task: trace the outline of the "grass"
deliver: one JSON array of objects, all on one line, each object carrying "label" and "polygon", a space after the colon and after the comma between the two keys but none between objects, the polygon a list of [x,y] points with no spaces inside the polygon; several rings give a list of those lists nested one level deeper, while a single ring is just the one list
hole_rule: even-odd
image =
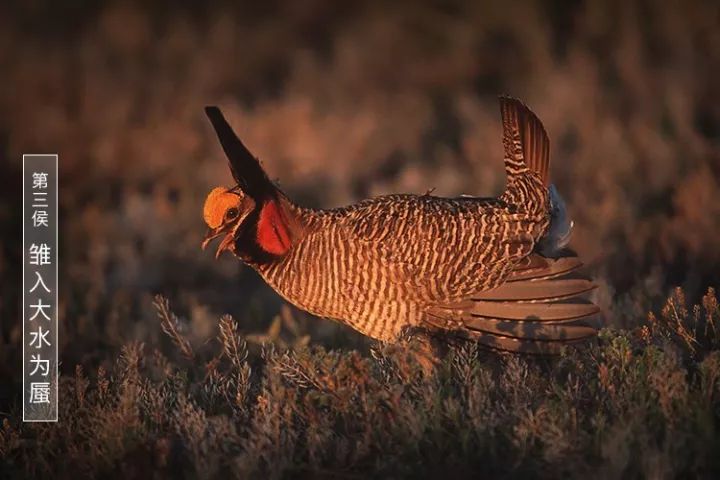
[{"label": "grass", "polygon": [[272,343],[247,343],[230,315],[220,318],[216,339],[194,350],[180,332],[167,300],[159,296],[156,302],[160,325],[175,346],[168,353],[138,342],[125,345],[111,368],[87,372],[78,364],[74,375],[61,379],[61,420],[57,425],[25,424],[5,419],[0,432],[0,454],[9,475],[32,477],[139,477],[151,470],[161,476],[192,478],[327,476],[361,478],[371,475],[388,478],[452,476],[609,477],[661,478],[714,475],[720,470],[716,453],[720,447],[720,309],[715,291],[709,291],[698,306],[687,307],[680,289],[668,299],[664,309],[635,331],[604,329],[597,344],[550,359],[491,354],[470,344],[453,349],[433,375],[425,375],[404,348],[376,346],[368,357],[354,351],[330,350],[317,346],[283,349]]},{"label": "grass", "polygon": [[[20,198],[21,153],[53,150],[60,152],[60,297],[61,421],[54,425],[22,425],[19,418],[21,352],[19,235],[0,236],[0,477],[144,477],[152,470],[159,477],[447,476],[624,477],[717,476],[718,413],[717,290],[720,285],[720,93],[716,86],[720,73],[720,4],[701,0],[677,2],[527,1],[495,5],[464,1],[391,6],[372,0],[351,4],[329,1],[264,3],[267,7],[222,3],[55,2],[41,1],[0,4],[0,62],[5,88],[0,90],[0,186],[9,199]],[[503,189],[501,131],[496,96],[502,92],[521,98],[542,118],[551,139],[551,178],[566,200],[576,226],[572,242],[600,286],[595,299],[605,312],[607,325],[597,345],[552,360],[501,356],[470,348],[452,351],[434,376],[422,377],[404,349],[377,345],[333,321],[313,318],[284,304],[257,276],[228,255],[217,261],[198,248],[204,233],[201,204],[211,187],[231,182],[224,157],[202,112],[206,104],[219,104],[244,140],[291,197],[309,206],[335,207],[375,195],[393,192],[494,195]],[[0,220],[8,232],[20,231],[20,207],[0,201]]]}]

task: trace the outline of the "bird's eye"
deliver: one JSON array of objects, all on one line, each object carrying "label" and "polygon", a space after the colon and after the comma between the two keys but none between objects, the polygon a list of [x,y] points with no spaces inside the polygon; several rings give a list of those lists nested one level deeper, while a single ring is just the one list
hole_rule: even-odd
[{"label": "bird's eye", "polygon": [[231,208],[227,210],[226,215],[226,219],[228,220],[232,220],[236,218],[238,214],[238,209],[236,208]]}]

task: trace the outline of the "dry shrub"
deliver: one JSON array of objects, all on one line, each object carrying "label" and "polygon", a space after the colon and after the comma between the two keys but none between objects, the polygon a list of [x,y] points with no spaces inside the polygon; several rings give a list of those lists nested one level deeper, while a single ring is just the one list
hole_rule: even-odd
[{"label": "dry shrub", "polygon": [[[152,470],[161,475],[206,478],[257,476],[275,478],[300,475],[371,475],[385,477],[433,475],[443,472],[474,478],[479,471],[489,475],[576,476],[594,471],[599,476],[683,476],[718,472],[716,457],[720,374],[716,325],[720,312],[714,291],[709,291],[700,306],[686,307],[680,289],[668,298],[664,309],[635,331],[604,330],[597,344],[551,359],[493,355],[470,344],[454,347],[431,374],[423,374],[401,348],[378,348],[373,358],[350,352],[313,347],[290,350],[268,344],[261,350],[248,348],[232,317],[221,318],[216,341],[197,354],[210,361],[187,363],[182,345],[173,341],[180,364],[173,364],[168,375],[158,376],[150,354],[141,342],[126,345],[109,373],[103,367],[90,379],[78,365],[75,377],[63,379],[60,423],[47,425],[5,420],[0,431],[0,454],[7,472],[33,477],[51,473],[56,476],[115,474],[136,475]],[[402,373],[414,368],[418,375],[408,376]],[[176,315],[163,303],[169,317]]]}]

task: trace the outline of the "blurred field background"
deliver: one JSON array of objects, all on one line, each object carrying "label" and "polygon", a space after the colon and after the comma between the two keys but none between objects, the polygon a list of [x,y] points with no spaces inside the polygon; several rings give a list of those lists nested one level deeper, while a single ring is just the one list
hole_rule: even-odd
[{"label": "blurred field background", "polygon": [[[226,162],[201,108],[208,104],[219,104],[241,137],[291,198],[310,206],[334,207],[375,195],[394,192],[493,195],[503,190],[501,129],[496,95],[506,93],[523,99],[542,119],[551,138],[552,178],[567,202],[576,225],[572,245],[586,259],[600,287],[596,296],[611,326],[629,332],[648,323],[648,312],[659,312],[677,286],[690,304],[699,303],[709,287],[720,286],[720,4],[710,1],[599,1],[502,2],[492,5],[466,1],[404,3],[327,1],[235,3],[42,1],[0,3],[0,142],[2,201],[0,348],[0,417],[7,418],[5,429],[17,429],[22,329],[19,320],[21,153],[50,151],[60,153],[61,278],[60,337],[61,372],[71,382],[79,364],[95,382],[99,367],[110,372],[125,345],[176,356],[151,304],[158,292],[170,299],[180,333],[195,350],[211,349],[222,313],[232,314],[240,335],[253,346],[267,339],[278,347],[316,345],[346,353],[356,348],[368,363],[370,343],[349,329],[290,309],[251,271],[227,254],[218,261],[199,248],[205,229],[201,214],[204,197],[213,186],[232,183]],[[69,467],[68,472],[99,472],[129,461],[121,456],[106,463]],[[17,449],[0,449],[16,470],[23,455]],[[710,423],[718,424],[718,402],[711,404]]]}]

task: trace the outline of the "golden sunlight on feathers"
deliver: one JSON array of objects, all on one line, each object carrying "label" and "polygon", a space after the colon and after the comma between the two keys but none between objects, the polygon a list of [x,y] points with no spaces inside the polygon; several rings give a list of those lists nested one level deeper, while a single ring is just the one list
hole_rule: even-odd
[{"label": "golden sunlight on feathers", "polygon": [[[518,99],[502,96],[500,101],[507,180],[505,192],[498,198],[447,198],[428,195],[397,194],[371,198],[346,207],[334,209],[308,209],[294,203],[271,182],[259,162],[235,134],[218,107],[205,108],[227,158],[238,191],[245,195],[241,201],[255,202],[233,229],[225,214],[227,192],[214,190],[206,203],[206,220],[211,229],[205,242],[226,234],[216,256],[232,244],[232,253],[255,270],[280,295],[295,306],[317,316],[334,318],[373,339],[393,343],[401,342],[408,334],[445,343],[455,340],[469,340],[494,349],[526,353],[559,353],[563,346],[592,338],[601,324],[599,308],[582,297],[596,287],[589,279],[575,276],[574,272],[582,263],[573,252],[555,248],[557,243],[544,241],[554,221],[561,217],[552,215],[549,188],[549,140],[540,119]],[[541,253],[538,246],[542,243],[550,245]]]}]

